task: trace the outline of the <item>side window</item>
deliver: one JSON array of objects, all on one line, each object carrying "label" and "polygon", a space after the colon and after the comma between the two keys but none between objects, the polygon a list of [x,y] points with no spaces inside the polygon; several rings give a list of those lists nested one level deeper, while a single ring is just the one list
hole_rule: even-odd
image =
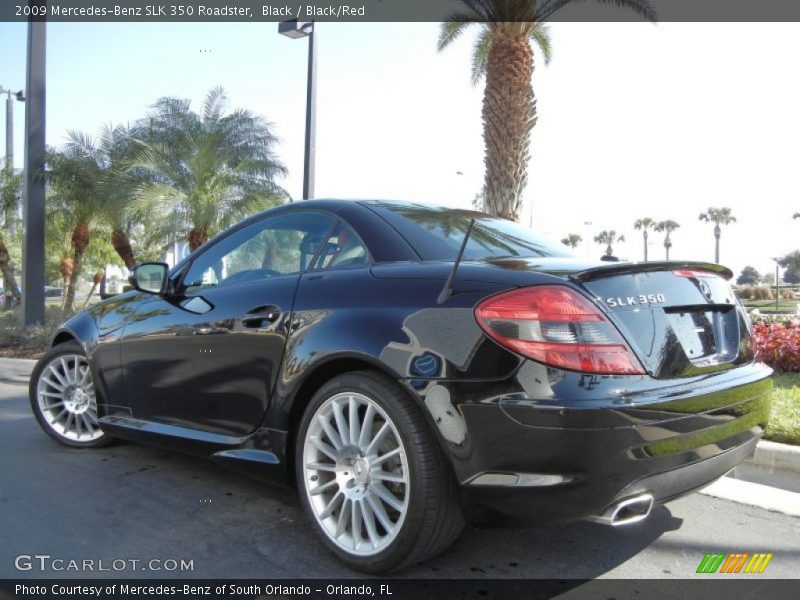
[{"label": "side window", "polygon": [[316,269],[326,269],[364,265],[370,261],[365,245],[351,227],[341,222],[328,238],[320,253],[315,266]]},{"label": "side window", "polygon": [[322,213],[304,211],[267,218],[252,224],[220,240],[197,257],[192,263],[184,279],[184,287],[190,292],[211,287],[264,279],[277,276],[298,273],[308,268],[334,222],[334,217]]}]

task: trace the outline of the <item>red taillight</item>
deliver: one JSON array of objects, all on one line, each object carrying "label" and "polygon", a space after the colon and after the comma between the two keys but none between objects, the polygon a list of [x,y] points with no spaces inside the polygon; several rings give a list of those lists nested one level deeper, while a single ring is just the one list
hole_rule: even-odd
[{"label": "red taillight", "polygon": [[493,296],[479,304],[475,310],[477,322],[490,337],[502,345],[524,356],[549,365],[582,372],[606,374],[643,374],[643,369],[618,331],[590,301],[565,286],[545,285],[516,289]]},{"label": "red taillight", "polygon": [[671,272],[677,276],[691,278],[706,278],[719,277],[718,274],[710,271],[706,271],[694,269],[675,269]]}]

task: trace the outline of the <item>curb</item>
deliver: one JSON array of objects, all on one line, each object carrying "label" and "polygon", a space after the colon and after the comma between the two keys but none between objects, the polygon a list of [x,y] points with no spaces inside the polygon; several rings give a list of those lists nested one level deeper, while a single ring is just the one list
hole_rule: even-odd
[{"label": "curb", "polygon": [[37,361],[32,359],[8,358],[4,358],[0,357],[0,382],[7,383],[28,385],[31,373]]},{"label": "curb", "polygon": [[795,446],[763,440],[759,440],[754,456],[744,462],[744,464],[748,464],[756,467],[769,473],[774,473],[778,471],[788,472],[800,475],[800,446]]},{"label": "curb", "polygon": [[700,491],[699,493],[749,506],[755,506],[772,512],[776,512],[800,518],[800,493],[793,492],[767,485],[727,477],[723,477]]}]

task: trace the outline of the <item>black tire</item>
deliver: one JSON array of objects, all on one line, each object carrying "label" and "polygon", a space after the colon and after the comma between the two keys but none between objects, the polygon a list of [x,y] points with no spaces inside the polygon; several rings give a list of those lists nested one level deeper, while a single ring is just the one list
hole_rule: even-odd
[{"label": "black tire", "polygon": [[[297,432],[295,455],[296,478],[300,500],[309,518],[326,545],[340,561],[350,568],[366,573],[383,573],[403,568],[428,559],[446,550],[459,535],[464,524],[459,505],[457,485],[443,452],[419,409],[397,383],[379,373],[368,371],[346,373],[329,381],[317,391],[306,408]],[[410,487],[407,512],[394,540],[378,553],[370,556],[362,556],[346,551],[334,542],[324,530],[309,501],[308,484],[303,461],[306,437],[315,414],[326,401],[344,392],[361,394],[374,401],[392,421],[406,450]]]},{"label": "black tire", "polygon": [[[87,358],[80,344],[74,341],[70,341],[56,345],[46,352],[37,363],[31,375],[29,386],[29,399],[32,411],[39,425],[46,434],[62,445],[73,448],[95,448],[105,446],[112,442],[113,438],[106,433],[101,431],[99,435],[93,439],[82,440],[78,439],[70,439],[55,429],[45,416],[39,402],[38,393],[39,382],[44,372],[53,360],[72,355]],[[99,391],[95,391],[95,395],[99,395]]]}]

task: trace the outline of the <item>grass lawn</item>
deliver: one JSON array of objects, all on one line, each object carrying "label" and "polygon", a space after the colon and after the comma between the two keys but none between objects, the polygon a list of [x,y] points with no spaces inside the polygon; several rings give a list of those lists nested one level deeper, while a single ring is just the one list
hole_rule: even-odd
[{"label": "grass lawn", "polygon": [[800,445],[800,373],[774,374],[773,379],[775,387],[773,394],[773,402],[769,424],[764,438],[772,441]]}]

